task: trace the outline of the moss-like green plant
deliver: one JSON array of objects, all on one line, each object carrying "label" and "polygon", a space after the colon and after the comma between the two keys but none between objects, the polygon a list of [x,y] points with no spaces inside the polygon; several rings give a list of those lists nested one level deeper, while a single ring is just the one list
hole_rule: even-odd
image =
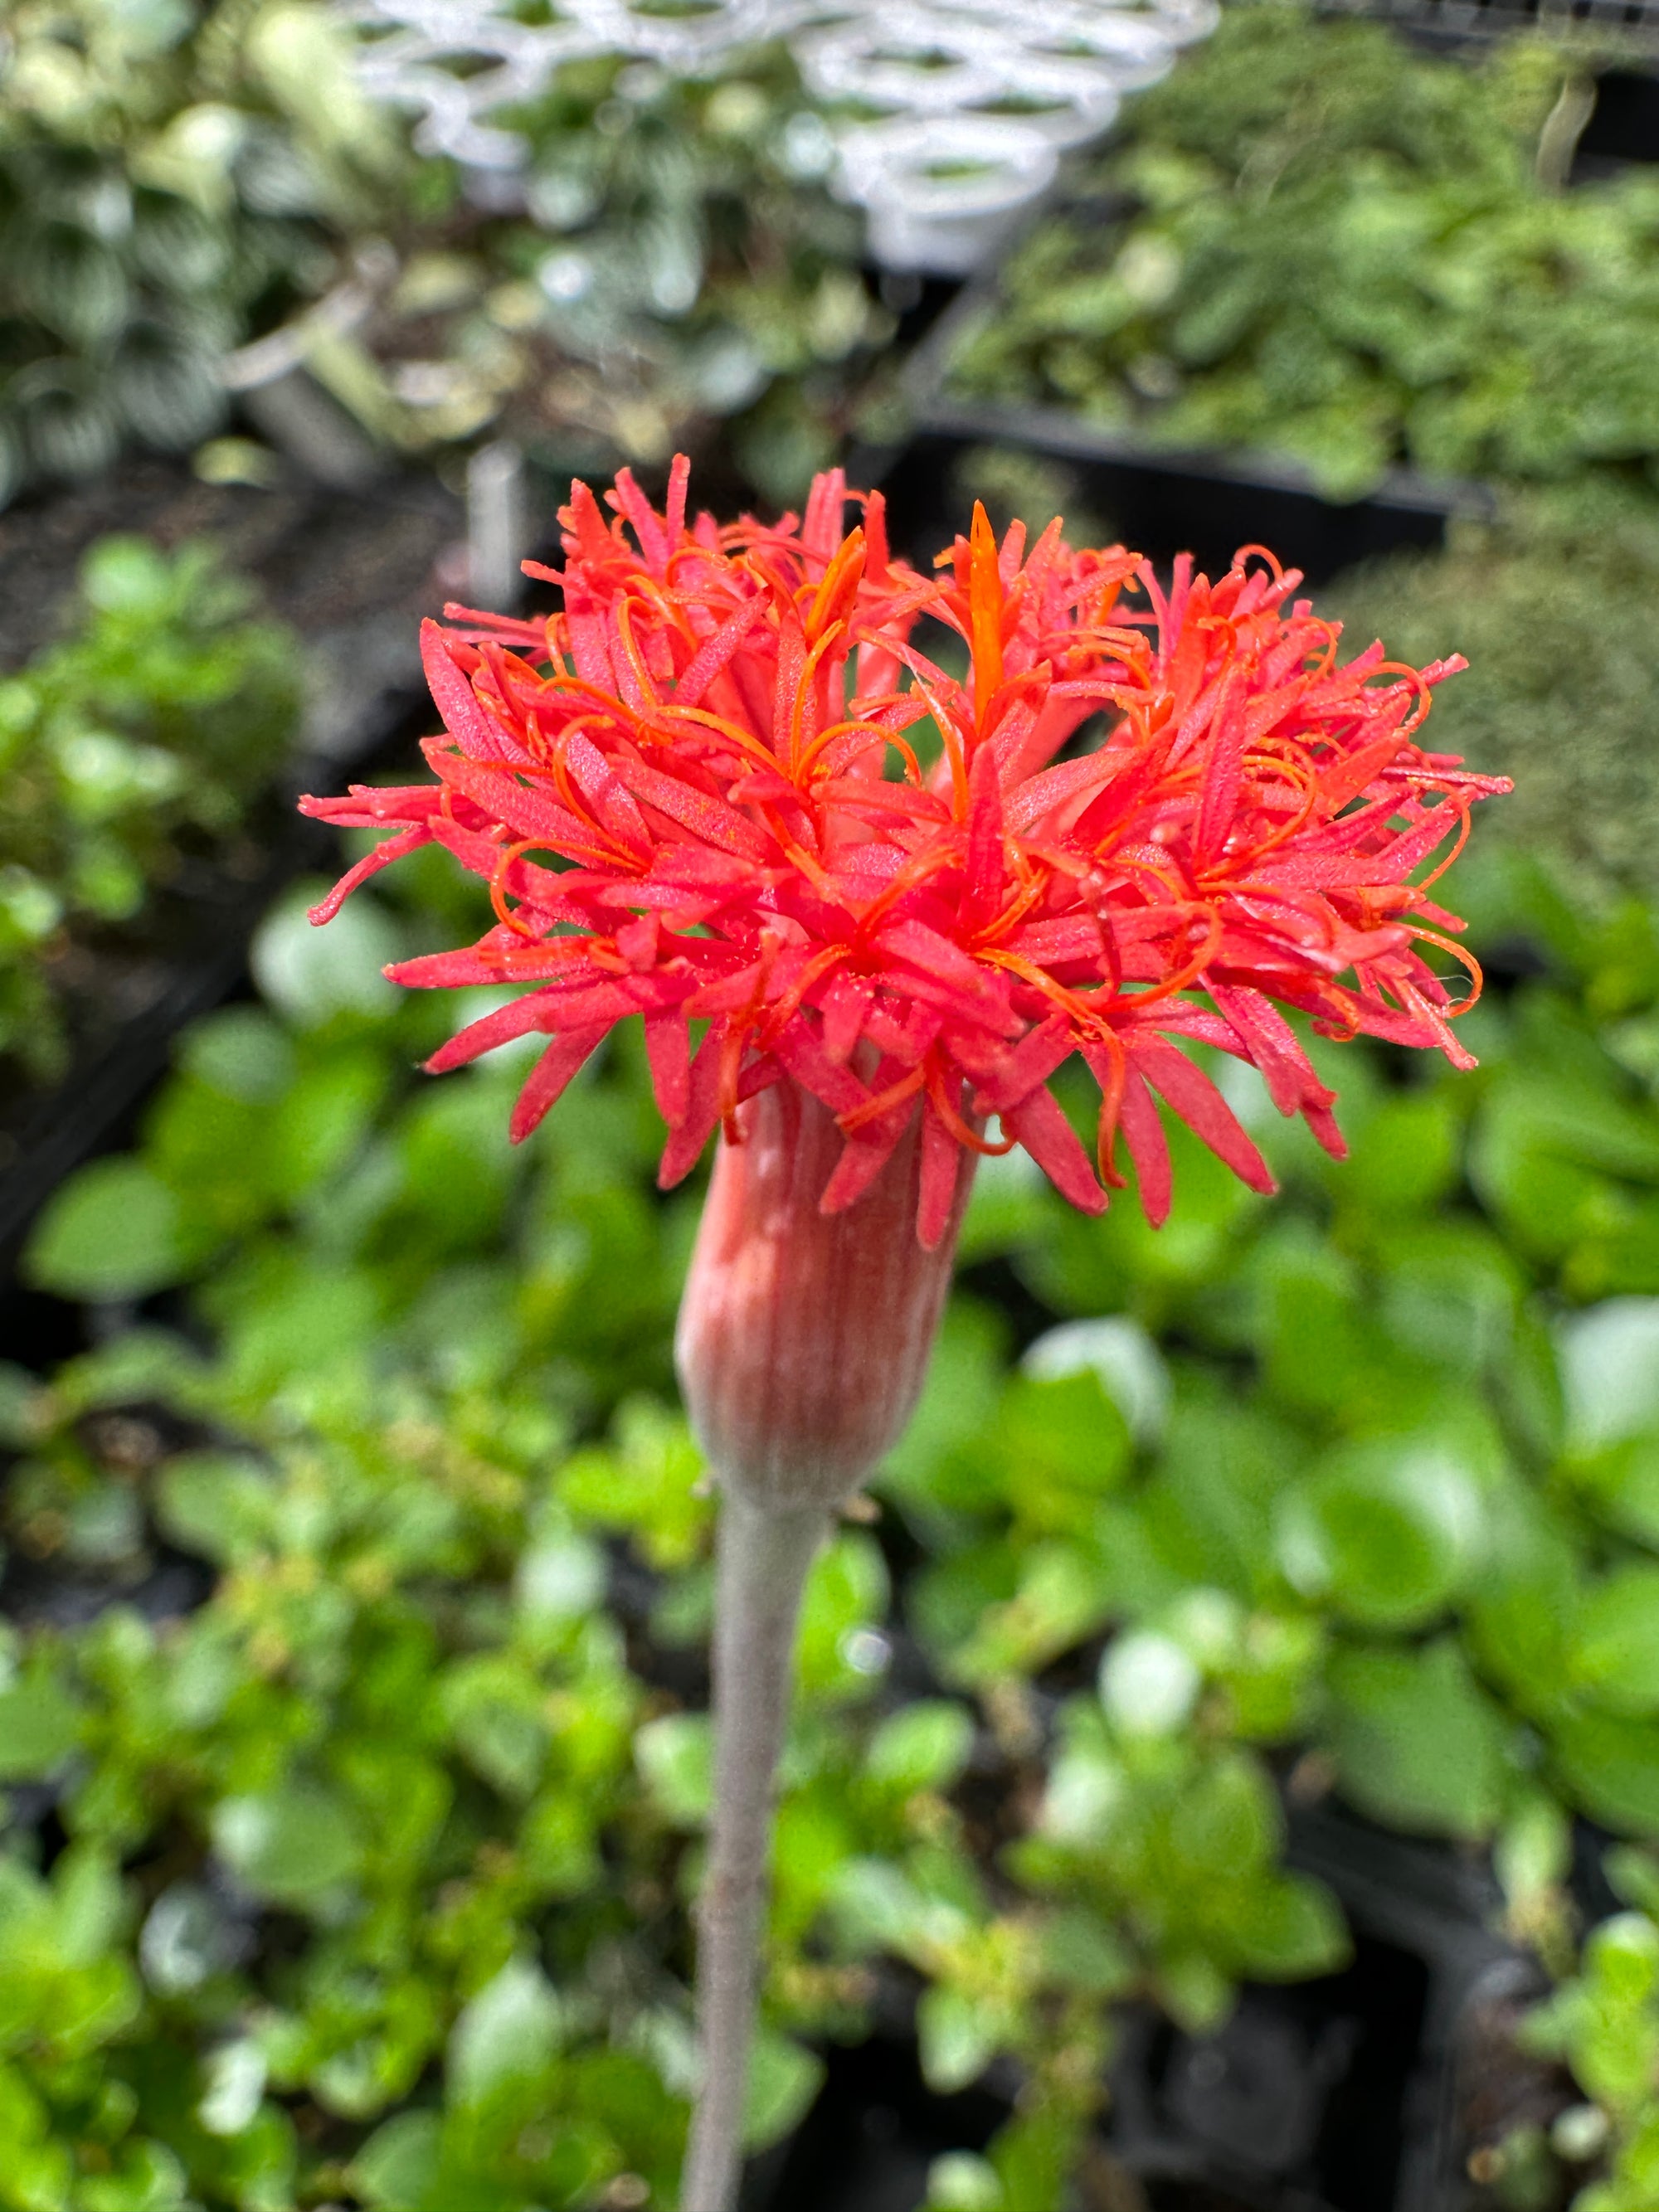
[{"label": "moss-like green plant", "polygon": [[1419,662],[1461,650],[1471,665],[1437,693],[1432,742],[1486,770],[1513,775],[1516,792],[1493,816],[1496,836],[1554,853],[1605,884],[1659,893],[1659,514],[1645,498],[1596,496],[1512,502],[1498,525],[1455,524],[1446,552],[1395,556],[1341,578],[1320,604],[1344,621],[1351,648],[1378,635]]}]

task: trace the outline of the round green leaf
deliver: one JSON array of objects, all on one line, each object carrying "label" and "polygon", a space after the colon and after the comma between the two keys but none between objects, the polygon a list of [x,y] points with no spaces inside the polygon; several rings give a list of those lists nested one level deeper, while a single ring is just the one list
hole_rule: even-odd
[{"label": "round green leaf", "polygon": [[203,1252],[178,1197],[140,1159],[125,1156],[95,1161],[66,1182],[49,1201],[32,1236],[23,1264],[27,1279],[35,1287],[68,1297],[96,1301],[139,1297],[185,1279]]},{"label": "round green leaf", "polygon": [[1337,1970],[1346,1962],[1352,1950],[1340,1907],[1322,1884],[1303,1875],[1262,1875],[1249,1885],[1241,1899],[1241,1909],[1232,1924],[1241,1965],[1255,1979],[1293,1981]]},{"label": "round green leaf", "polygon": [[1551,1740],[1557,1764],[1572,1799],[1593,1817],[1623,1832],[1659,1837],[1659,1727],[1652,1720],[1604,1712],[1586,1711],[1565,1716],[1552,1731]]},{"label": "round green leaf", "polygon": [[692,1714],[669,1715],[644,1724],[636,1731],[634,1744],[635,1763],[642,1778],[668,1818],[679,1826],[696,1827],[706,1821],[713,1804],[712,1738],[708,1717]]},{"label": "round green leaf", "polygon": [[1344,1791],[1362,1810],[1395,1827],[1474,1838],[1489,1834],[1501,1811],[1506,1778],[1501,1718],[1474,1681],[1455,1640],[1446,1638],[1419,1650],[1351,1650],[1333,1658],[1328,1676],[1332,1696],[1332,1742]]},{"label": "round green leaf", "polygon": [[277,1902],[301,1907],[319,1904],[352,1879],[361,1866],[362,1850],[355,1824],[340,1802],[318,1788],[304,1784],[224,1800],[216,1809],[211,1822],[213,1840],[219,1855],[249,1888]]},{"label": "round green leaf", "polygon": [[866,1771],[873,1781],[908,1792],[949,1788],[964,1767],[973,1742],[974,1727],[971,1717],[963,1706],[937,1699],[912,1702],[884,1720],[871,1739],[866,1757]]},{"label": "round green leaf", "polygon": [[951,2152],[933,2160],[927,2172],[927,2212],[999,2212],[1006,2202],[1006,2191],[996,2171],[986,2160],[968,2152]]},{"label": "round green leaf", "polygon": [[885,1663],[888,1647],[873,1626],[885,1613],[889,1596],[888,1577],[882,1554],[872,1538],[860,1532],[842,1532],[819,1553],[810,1573],[803,1600],[798,1661],[801,1686],[806,1695],[835,1696],[866,1689]]},{"label": "round green leaf", "polygon": [[290,893],[264,922],[251,947],[250,965],[262,994],[276,1009],[302,1027],[318,1026],[342,1012],[382,1017],[398,1004],[398,992],[382,972],[401,952],[398,931],[392,918],[366,893],[357,892],[325,927],[313,927],[307,919],[307,906],[319,895],[321,887],[313,884]]},{"label": "round green leaf", "polygon": [[1352,1140],[1349,1158],[1340,1170],[1346,1200],[1364,1199],[1381,1216],[1429,1206],[1449,1188],[1456,1173],[1457,1139],[1455,1103],[1442,1093],[1410,1094],[1389,1099],[1365,1119]]},{"label": "round green leaf", "polygon": [[1441,1611],[1459,1585],[1480,1532],[1480,1494],[1467,1470],[1438,1449],[1389,1442],[1355,1448],[1305,1481],[1287,1499],[1279,1519],[1278,1547],[1281,1565],[1291,1583],[1309,1597],[1323,1598],[1352,1620],[1372,1627],[1407,1627],[1427,1622]]},{"label": "round green leaf", "polygon": [[923,2073],[931,2088],[944,2095],[966,2087],[981,2075],[994,2056],[998,2043],[997,2027],[988,2019],[986,2008],[963,1991],[945,1986],[933,1986],[925,1992],[917,2007],[917,2024]]},{"label": "round green leaf", "polygon": [[36,1779],[50,1774],[73,1749],[78,1738],[82,1711],[57,1683],[44,1674],[0,1691],[0,1782]]},{"label": "round green leaf", "polygon": [[1659,1548],[1659,1434],[1650,1431],[1570,1463],[1569,1473],[1589,1509],[1603,1525],[1651,1549]]},{"label": "round green leaf", "polygon": [[157,1497],[159,1519],[169,1537],[186,1550],[220,1562],[250,1553],[268,1539],[276,1502],[276,1489],[257,1462],[246,1455],[206,1450],[179,1454],[167,1463],[160,1477]]},{"label": "round green leaf", "polygon": [[752,2052],[744,2112],[744,2135],[745,2148],[753,2152],[781,2140],[801,2121],[822,2083],[824,2071],[823,2061],[797,2041],[764,2030],[757,2038]]},{"label": "round green leaf", "polygon": [[544,1692],[532,1670],[506,1653],[483,1653],[455,1661],[443,1676],[438,1701],[459,1751],[470,1765],[507,1799],[525,1800],[532,1794],[544,1768],[548,1738]]},{"label": "round green leaf", "polygon": [[1021,1363],[1024,1372],[1036,1380],[1055,1380],[1091,1371],[1125,1419],[1136,1442],[1144,1445],[1157,1442],[1166,1425],[1170,1404],[1170,1382],[1162,1355],[1147,1333],[1133,1319],[1115,1316],[1066,1322],[1049,1329],[1029,1347]]},{"label": "round green leaf", "polygon": [[291,1041],[276,1021],[261,1008],[234,1006],[205,1017],[187,1031],[179,1048],[179,1064],[201,1083],[228,1097],[252,1104],[266,1103],[280,1097],[294,1078],[296,1055]]},{"label": "round green leaf", "polygon": [[1571,1438],[1581,1446],[1591,1448],[1634,1435],[1659,1421],[1659,1297],[1631,1297],[1611,1299],[1565,1322],[1560,1339],[1561,1361]]},{"label": "round green leaf", "polygon": [[1202,1687],[1201,1672],[1188,1652],[1170,1638],[1149,1629],[1127,1632],[1115,1640],[1103,1657],[1098,1678],[1102,1702],[1121,1734],[1133,1736],[1168,1735],[1185,1726]]},{"label": "round green leaf", "polygon": [[356,2193],[376,2212],[410,2212],[425,2202],[428,2189],[437,2178],[442,2124],[436,2113],[418,2110],[400,2113],[377,2130],[360,2148],[349,2168],[349,2179]]},{"label": "round green leaf", "polygon": [[1571,1657],[1575,1680],[1595,1702],[1618,1712],[1659,1713],[1659,1565],[1632,1565],[1609,1574],[1586,1596],[1579,1615]]},{"label": "round green leaf", "polygon": [[449,2047],[448,2087],[453,2100],[464,2107],[483,2106],[501,2088],[538,2075],[558,2049],[567,2023],[558,1996],[538,1966],[527,1959],[511,1959],[465,2008],[457,2021]]}]

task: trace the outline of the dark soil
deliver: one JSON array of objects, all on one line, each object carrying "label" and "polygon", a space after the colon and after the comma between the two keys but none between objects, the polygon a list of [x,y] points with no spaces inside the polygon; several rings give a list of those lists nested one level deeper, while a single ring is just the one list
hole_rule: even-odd
[{"label": "dark soil", "polygon": [[204,483],[178,463],[135,458],[95,481],[35,497],[0,514],[0,668],[14,668],[59,634],[82,559],[96,539],[113,532],[137,532],[169,550],[192,538],[210,538],[231,566],[252,577],[270,611],[307,635],[329,635],[387,614],[404,621],[461,583],[459,565],[445,584],[437,574],[447,550],[458,545],[465,531],[459,504],[431,479],[392,480],[356,493],[322,489],[290,472],[270,488]]}]

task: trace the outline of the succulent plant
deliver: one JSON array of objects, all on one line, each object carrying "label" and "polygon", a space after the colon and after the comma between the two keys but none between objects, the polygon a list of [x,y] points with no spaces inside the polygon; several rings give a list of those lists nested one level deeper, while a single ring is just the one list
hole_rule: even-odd
[{"label": "succulent plant", "polygon": [[1480,67],[1413,50],[1382,24],[1316,19],[1302,8],[1273,0],[1231,10],[1212,41],[1133,104],[1117,143],[1075,174],[1081,198],[1036,228],[1011,259],[994,310],[963,342],[951,372],[953,390],[1012,403],[1056,404],[1176,447],[1266,450],[1301,461],[1329,497],[1354,498],[1405,462],[1431,473],[1558,481],[1590,473],[1650,481],[1659,457],[1659,412],[1649,367],[1659,331],[1659,187],[1641,169],[1564,191],[1558,187],[1571,150],[1551,133],[1563,87],[1580,84],[1583,57],[1540,40],[1507,44]]},{"label": "succulent plant", "polygon": [[375,211],[371,177],[394,157],[395,138],[354,92],[337,32],[307,0],[159,0],[118,10],[89,0],[23,0],[0,32],[0,500],[32,479],[82,477],[103,470],[126,444],[185,450],[213,430],[227,404],[219,366],[227,352],[326,283],[335,262],[334,236]]}]

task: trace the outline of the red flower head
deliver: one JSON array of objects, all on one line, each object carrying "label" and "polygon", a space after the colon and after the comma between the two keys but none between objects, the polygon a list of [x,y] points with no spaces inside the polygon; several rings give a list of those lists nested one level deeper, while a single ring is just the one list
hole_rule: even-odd
[{"label": "red flower head", "polygon": [[[1448,1022],[1458,1009],[1423,952],[1462,927],[1407,879],[1504,780],[1472,775],[1415,742],[1432,686],[1462,661],[1414,670],[1384,662],[1380,645],[1339,665],[1337,630],[1293,596],[1299,577],[1250,548],[1213,584],[1179,561],[1167,592],[1133,553],[1070,550],[1055,522],[1028,551],[1018,524],[998,546],[981,509],[934,580],[889,559],[878,495],[847,536],[841,474],[818,478],[802,521],[686,524],[684,459],[659,515],[624,471],[609,498],[614,520],[577,484],[563,526],[562,611],[542,623],[451,611],[462,627],[424,626],[424,661],[447,732],[424,746],[436,782],[301,802],[311,815],[394,831],[313,914],[325,921],[352,887],[396,856],[434,839],[489,884],[498,921],[472,948],[411,960],[388,972],[412,986],[524,985],[523,994],[453,1037],[429,1065],[446,1070],[532,1030],[550,1039],[516,1105],[512,1134],[525,1137],[617,1022],[641,1014],[657,1101],[669,1131],[660,1180],[684,1177],[720,1121],[734,1135],[741,1103],[787,1079],[833,1115],[840,1146],[817,1200],[825,1215],[854,1205],[908,1135],[921,1243],[939,1245],[957,1209],[961,1155],[1022,1144],[1074,1205],[1101,1210],[1121,1131],[1152,1220],[1168,1212],[1170,1168],[1154,1092],[1249,1184],[1272,1188],[1266,1164],[1211,1080],[1172,1039],[1205,1041],[1259,1067],[1274,1102],[1340,1152],[1332,1103],[1279,1008],[1302,1009],[1321,1034],[1437,1047],[1467,1066]],[[1078,1052],[1103,1094],[1092,1164],[1047,1083]],[[959,680],[911,641],[923,616],[963,641],[969,672]],[[1103,742],[1075,757],[1054,757],[1092,714],[1109,720]],[[927,769],[906,734],[927,723],[943,748]]]}]

